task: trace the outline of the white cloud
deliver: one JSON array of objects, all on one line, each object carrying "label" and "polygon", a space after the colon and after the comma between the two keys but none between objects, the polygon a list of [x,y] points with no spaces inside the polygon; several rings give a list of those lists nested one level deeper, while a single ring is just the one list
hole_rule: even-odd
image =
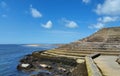
[{"label": "white cloud", "polygon": [[100,2],[97,6],[96,10],[95,11],[97,14],[103,16],[97,19],[98,22],[95,24],[89,27],[92,28],[96,28],[97,29],[102,28],[106,25],[108,24],[106,23],[117,22],[115,21],[120,21],[120,6],[119,8],[120,4],[120,0],[104,0],[103,4],[100,4]]},{"label": "white cloud", "polygon": [[66,27],[73,28],[74,28],[78,27],[77,23],[73,21],[69,21],[66,23]]},{"label": "white cloud", "polygon": [[99,29],[103,28],[105,24],[103,23],[98,23],[96,24],[91,25],[93,26],[89,26],[90,29]]},{"label": "white cloud", "polygon": [[3,1],[0,3],[0,5],[2,8],[6,8],[7,7],[7,3]]},{"label": "white cloud", "polygon": [[114,17],[106,16],[102,18],[98,18],[98,21],[104,23],[114,22],[119,20],[119,17]]},{"label": "white cloud", "polygon": [[52,28],[52,24],[53,26],[52,21],[49,20],[46,24],[42,24],[42,27],[49,29]]},{"label": "white cloud", "polygon": [[82,0],[84,4],[85,3],[87,4],[90,3],[91,0]]},{"label": "white cloud", "polygon": [[32,7],[32,5],[30,5],[30,10],[32,17],[37,18],[41,18],[42,16],[42,15],[37,9]]},{"label": "white cloud", "polygon": [[106,1],[102,4],[98,4],[96,10],[95,10],[97,14],[102,15],[102,14],[105,15],[120,15],[120,0],[104,0]]},{"label": "white cloud", "polygon": [[98,24],[94,25],[94,28],[100,29],[104,27],[104,24],[102,23],[96,23]]},{"label": "white cloud", "polygon": [[66,27],[71,28],[77,28],[78,26],[78,24],[74,21],[69,20],[65,19],[63,19],[63,23],[64,22]]},{"label": "white cloud", "polygon": [[113,16],[114,17],[108,16],[103,16],[105,17],[101,17],[97,19],[99,21],[97,23],[91,26],[88,27],[91,29],[95,28],[96,29],[100,29],[104,27],[107,23],[118,21],[120,20],[120,18],[116,16],[117,17]]}]

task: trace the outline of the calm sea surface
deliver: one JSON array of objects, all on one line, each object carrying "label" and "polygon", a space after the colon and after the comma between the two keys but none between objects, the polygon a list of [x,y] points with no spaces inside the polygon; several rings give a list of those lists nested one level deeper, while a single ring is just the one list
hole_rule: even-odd
[{"label": "calm sea surface", "polygon": [[16,68],[16,67],[19,62],[19,61],[24,55],[29,54],[30,54],[34,51],[43,50],[55,48],[57,46],[49,46],[43,47],[39,46],[35,47],[31,46],[19,45],[0,45],[0,76],[29,76],[30,74],[31,73],[26,73],[18,71]]}]

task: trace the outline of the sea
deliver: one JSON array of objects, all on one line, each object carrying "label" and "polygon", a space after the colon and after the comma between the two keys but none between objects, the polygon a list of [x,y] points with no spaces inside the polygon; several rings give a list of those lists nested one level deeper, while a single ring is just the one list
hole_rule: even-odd
[{"label": "sea", "polygon": [[21,44],[20,45],[14,44],[6,44],[2,45],[1,43],[0,48],[0,76],[30,76],[31,73],[30,72],[26,72],[18,71],[17,68],[16,68],[19,63],[19,60],[25,56],[25,55],[30,54],[35,51],[39,51],[46,50],[58,47],[54,45],[54,46],[49,45],[51,46],[46,45],[48,46],[29,46]]}]

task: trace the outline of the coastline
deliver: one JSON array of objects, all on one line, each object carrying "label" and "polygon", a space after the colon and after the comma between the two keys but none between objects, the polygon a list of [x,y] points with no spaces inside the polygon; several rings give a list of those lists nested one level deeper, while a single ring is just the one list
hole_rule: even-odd
[{"label": "coastline", "polygon": [[[45,55],[44,53],[48,51],[52,51],[50,50],[44,50],[46,51],[34,52],[31,54],[27,55],[23,58],[20,61],[19,65],[17,67],[18,70],[27,72],[30,71],[36,72],[37,70],[37,74],[34,74],[34,76],[40,76],[38,75],[49,76],[79,76],[80,74],[84,76],[87,76],[87,72],[85,63],[84,61],[80,63],[77,63],[76,59],[75,58],[63,57],[58,56],[57,58],[57,56]],[[23,64],[25,65],[27,66],[23,66]],[[82,71],[79,71],[80,70]]]},{"label": "coastline", "polygon": [[[120,47],[119,49],[120,41],[120,36],[119,34],[120,28],[104,28],[86,38],[79,40],[78,41],[67,44],[54,49],[42,51],[43,52],[36,51],[38,52],[34,52],[31,54],[26,56],[25,58],[21,59],[19,66],[18,64],[18,69],[21,70],[29,71],[30,70],[35,71],[36,68],[40,69],[42,70],[46,69],[45,70],[50,73],[42,72],[37,72],[39,73],[33,76],[37,76],[41,75],[46,76],[89,76],[100,76],[105,74],[103,72],[104,70],[99,63],[95,62],[94,59],[95,58],[97,57],[99,58],[103,56],[115,56],[119,56],[120,54]],[[114,66],[119,64],[120,62],[120,57],[116,57],[113,62],[117,64],[113,64]],[[105,61],[111,63],[111,61],[103,60],[102,60],[104,64]],[[37,67],[34,66],[37,65],[33,63],[38,62],[38,66]],[[20,66],[23,64],[28,66],[24,66],[26,67]],[[114,69],[116,68],[112,67],[110,68]],[[107,71],[111,72],[112,71],[108,70]],[[96,72],[100,74],[99,75],[97,74],[96,73]],[[98,57],[100,55],[101,54],[102,56]],[[54,66],[54,65],[58,65],[59,66]],[[106,69],[105,72],[107,74]],[[109,65],[112,66],[112,64]],[[107,67],[107,65],[104,66]],[[119,72],[118,69],[117,71]],[[109,35],[108,33],[109,31]],[[113,76],[112,74],[111,76]],[[105,32],[107,33],[104,33]],[[98,71],[95,71],[96,70]]]}]

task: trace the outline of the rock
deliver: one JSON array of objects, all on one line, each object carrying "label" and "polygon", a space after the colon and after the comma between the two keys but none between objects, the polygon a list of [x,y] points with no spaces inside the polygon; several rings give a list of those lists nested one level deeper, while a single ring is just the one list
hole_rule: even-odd
[{"label": "rock", "polygon": [[27,55],[22,59],[19,61],[22,63],[31,63],[33,60],[34,59],[32,55]]},{"label": "rock", "polygon": [[86,61],[82,59],[77,59],[76,62],[79,63],[84,63]]},{"label": "rock", "polygon": [[[31,76],[54,76],[58,75],[63,76],[68,76],[72,73],[68,70],[75,66],[77,64],[75,60],[76,59],[72,59],[61,57],[52,57],[39,55],[41,54],[38,52],[34,52],[30,55],[31,54],[24,56],[25,57],[21,59],[19,65],[17,67],[18,70],[25,72],[29,72],[33,71],[31,72],[35,71],[35,73],[32,73]],[[47,70],[49,72],[50,70],[50,73],[46,73]],[[40,72],[41,71],[43,72]],[[39,72],[41,73],[38,73]]]},{"label": "rock", "polygon": [[34,65],[26,63],[22,63],[18,65],[17,68],[19,70],[29,70],[34,67],[32,66]]},{"label": "rock", "polygon": [[45,64],[41,64],[39,65],[43,68],[52,69],[52,66],[50,66]]},{"label": "rock", "polygon": [[65,69],[66,68],[58,67],[58,70],[60,70],[64,72],[68,71]]},{"label": "rock", "polygon": [[48,65],[44,64],[40,64],[41,67],[43,68],[47,68]]},{"label": "rock", "polygon": [[21,64],[21,67],[27,68],[30,64]]},{"label": "rock", "polygon": [[72,68],[71,70],[70,68],[70,72],[73,72],[75,68]]},{"label": "rock", "polygon": [[47,66],[47,69],[52,69],[52,66]]},{"label": "rock", "polygon": [[53,76],[51,72],[40,72],[35,76]]},{"label": "rock", "polygon": [[22,66],[21,68],[20,63],[17,67],[18,70],[22,70]]}]

